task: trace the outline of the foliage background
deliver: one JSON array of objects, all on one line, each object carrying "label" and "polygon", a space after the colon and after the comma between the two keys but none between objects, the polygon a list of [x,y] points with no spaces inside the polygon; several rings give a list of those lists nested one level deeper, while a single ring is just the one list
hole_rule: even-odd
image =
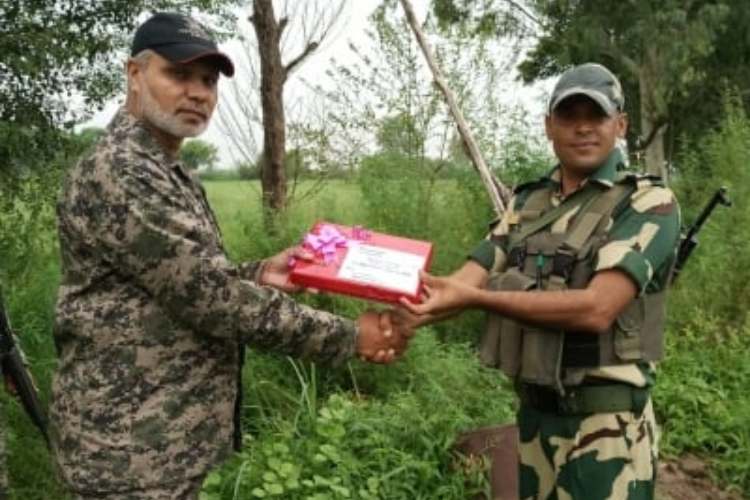
[{"label": "foliage background", "polygon": [[[478,365],[472,350],[483,324],[482,314],[468,313],[455,320],[422,331],[403,360],[389,369],[354,362],[335,370],[256,352],[250,353],[244,381],[247,396],[244,409],[245,448],[207,478],[203,498],[461,498],[486,487],[476,472],[455,470],[449,449],[459,430],[512,420],[514,400],[506,379]],[[257,165],[243,165],[244,172],[210,172],[203,177],[234,261],[262,258],[294,242],[315,220],[326,219],[434,241],[437,249],[434,271],[440,275],[457,268],[483,234],[492,214],[483,189],[465,159],[436,93],[413,69],[418,58],[389,0],[374,16],[372,35],[378,54],[362,54],[360,70],[330,64],[339,88],[319,90],[330,113],[325,120],[296,125],[301,138],[296,155],[313,154],[333,175],[284,213],[278,233],[270,238],[263,229],[257,182],[237,179],[257,177]],[[750,131],[745,84],[748,10],[745,2],[716,1],[733,9],[710,38],[715,56],[693,64],[710,77],[707,85],[689,85],[671,105],[674,185],[688,223],[719,184],[727,185],[736,205],[730,210],[719,209],[701,236],[702,243],[670,295],[667,357],[660,368],[654,404],[663,429],[662,450],[667,457],[692,452],[709,461],[714,479],[750,496],[750,367],[749,274],[750,264]],[[94,104],[115,90],[110,57],[145,5],[141,2],[66,2],[71,11],[50,9],[50,2],[24,1],[0,5],[0,70],[14,72],[16,94],[4,92],[0,101],[0,277],[10,314],[46,401],[56,361],[52,332],[55,293],[60,272],[54,224],[54,202],[66,169],[97,140],[97,130],[72,134],[62,127],[66,119],[60,107],[68,92],[82,91]],[[482,2],[488,10],[461,11],[468,0],[436,0],[431,35],[442,29],[442,58],[454,69],[450,83],[463,90],[461,102],[500,178],[511,184],[530,179],[550,167],[547,149],[529,136],[526,118],[502,107],[490,92],[502,87],[495,78],[508,69],[490,58],[492,38],[530,29],[492,8],[499,2]],[[7,430],[12,497],[22,499],[66,498],[46,449],[14,399],[0,395]],[[313,296],[302,301],[351,317],[367,306],[363,302],[332,296]],[[223,17],[233,2],[165,0],[153,6],[186,10],[196,6]],[[25,63],[12,36],[44,31],[25,53],[35,56]],[[362,93],[372,96],[366,103],[381,103],[383,109],[352,105]],[[366,147],[344,133],[357,129],[369,136]],[[92,17],[99,21],[81,38],[80,25]],[[49,72],[44,56],[62,51]],[[301,183],[313,182],[314,168],[301,173]],[[383,86],[383,73],[399,85]]]},{"label": "foliage background", "polygon": [[[473,355],[473,343],[482,327],[482,315],[466,314],[459,319],[422,331],[403,360],[393,367],[370,367],[355,360],[337,371],[253,351],[244,376],[247,395],[244,411],[245,449],[207,478],[203,498],[460,498],[484,486],[476,473],[465,475],[453,469],[449,448],[459,430],[513,420],[513,397],[507,382],[496,372],[480,367]],[[750,491],[750,430],[750,397],[745,389],[750,384],[748,298],[745,286],[750,249],[738,243],[748,237],[748,165],[750,161],[750,122],[732,98],[726,100],[724,122],[683,158],[684,174],[674,182],[689,222],[717,184],[728,184],[736,205],[730,210],[718,210],[701,236],[701,244],[671,295],[667,358],[661,366],[655,393],[657,414],[663,429],[662,452],[671,457],[690,451],[708,460],[715,479],[746,493]],[[423,181],[415,164],[391,155],[368,156],[358,174],[347,180],[330,181],[318,195],[289,210],[281,233],[273,239],[263,236],[259,205],[247,206],[252,181],[207,181],[208,196],[217,213],[231,256],[237,261],[259,258],[294,242],[317,218],[352,223],[436,242],[435,273],[452,271],[482,236],[491,211],[475,173],[468,172],[462,177]],[[59,274],[50,197],[44,183],[31,177],[23,188],[30,193],[22,204],[2,207],[3,241],[15,244],[3,247],[3,272],[11,317],[30,359],[32,369],[46,398],[55,361],[51,332],[54,297]],[[15,402],[3,396],[9,432],[9,464],[15,498],[65,498],[46,450]],[[312,304],[352,317],[367,305],[361,302],[333,296],[305,297]],[[30,213],[40,214],[27,232],[22,229]]]}]

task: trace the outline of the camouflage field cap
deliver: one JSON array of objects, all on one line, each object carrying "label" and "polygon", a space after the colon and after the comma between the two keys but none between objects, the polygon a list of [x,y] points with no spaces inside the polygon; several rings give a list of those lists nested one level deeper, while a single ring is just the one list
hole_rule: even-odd
[{"label": "camouflage field cap", "polygon": [[559,79],[554,89],[550,100],[548,112],[552,113],[562,101],[574,95],[586,95],[596,102],[604,110],[607,115],[611,116],[623,109],[624,105],[624,97],[621,85],[616,76],[604,66],[594,63],[586,63],[567,70]]},{"label": "camouflage field cap", "polygon": [[195,20],[185,15],[174,13],[157,13],[141,25],[135,33],[131,49],[131,57],[146,49],[150,49],[172,62],[185,64],[201,58],[210,58],[215,62],[217,67],[224,75],[231,77],[234,73],[234,67],[230,58],[219,50],[210,32],[203,26]]}]

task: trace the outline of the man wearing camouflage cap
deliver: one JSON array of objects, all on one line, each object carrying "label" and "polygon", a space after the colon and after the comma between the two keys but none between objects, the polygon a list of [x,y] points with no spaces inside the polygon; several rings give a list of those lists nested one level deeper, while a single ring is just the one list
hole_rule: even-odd
[{"label": "man wearing camouflage cap", "polygon": [[653,499],[656,464],[657,431],[650,396],[655,363],[663,356],[664,302],[679,238],[680,219],[677,201],[659,178],[621,172],[624,160],[615,142],[624,136],[627,126],[622,89],[615,75],[599,64],[585,64],[570,69],[559,78],[549,103],[546,130],[560,164],[547,176],[517,188],[507,210],[461,269],[446,279],[424,275],[426,301],[419,305],[403,302],[413,316],[402,310],[393,312],[400,328],[413,328],[467,308],[488,310],[488,328],[482,343],[482,360],[500,369],[514,380],[521,404],[517,416],[520,438],[519,496],[523,499]]},{"label": "man wearing camouflage cap", "polygon": [[142,499],[196,499],[207,470],[228,455],[233,437],[232,419],[240,406],[239,383],[243,345],[334,364],[357,354],[372,361],[387,362],[405,348],[406,339],[388,333],[388,325],[374,312],[365,313],[355,322],[298,304],[282,291],[296,291],[287,283],[289,257],[306,257],[294,248],[263,261],[234,266],[227,258],[215,218],[202,189],[177,159],[182,139],[198,135],[206,128],[216,103],[219,72],[231,77],[234,71],[231,60],[221,52],[203,26],[183,15],[163,13],[154,16],[137,29],[126,68],[128,85],[127,101],[111,122],[104,138],[68,175],[57,210],[63,275],[58,298],[55,335],[60,361],[54,378],[51,410],[56,458],[63,476],[78,498]]}]

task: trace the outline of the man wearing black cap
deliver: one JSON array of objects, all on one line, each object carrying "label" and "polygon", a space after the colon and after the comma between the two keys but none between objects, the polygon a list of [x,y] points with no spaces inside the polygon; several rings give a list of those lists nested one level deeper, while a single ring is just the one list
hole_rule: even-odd
[{"label": "man wearing black cap", "polygon": [[125,107],[119,110],[97,148],[69,172],[57,210],[63,275],[57,302],[55,337],[60,359],[53,383],[53,398],[50,410],[56,458],[64,478],[78,498],[145,499],[196,499],[207,470],[228,455],[233,440],[238,447],[239,379],[243,345],[336,364],[356,354],[371,361],[389,362],[406,347],[406,339],[390,333],[387,320],[370,311],[353,321],[301,305],[282,292],[297,291],[287,281],[289,256],[306,257],[293,248],[269,259],[235,266],[227,260],[216,221],[202,190],[177,159],[182,139],[200,134],[206,128],[216,104],[219,72],[231,77],[234,70],[230,59],[219,51],[206,29],[190,18],[176,14],[156,14],[137,30],[127,67],[128,91]]},{"label": "man wearing black cap", "polygon": [[656,462],[657,433],[650,396],[656,361],[662,358],[665,296],[679,238],[679,209],[673,195],[658,178],[622,172],[623,157],[615,142],[626,134],[627,121],[621,85],[607,68],[591,63],[574,67],[561,76],[551,96],[545,127],[560,164],[539,181],[518,186],[506,212],[460,270],[445,279],[424,274],[426,298],[422,304],[403,303],[413,316],[403,310],[393,312],[397,328],[414,328],[470,307],[488,311],[488,328],[482,343],[482,359],[512,378],[521,403],[517,416],[519,431],[519,497],[525,499],[653,499]]}]

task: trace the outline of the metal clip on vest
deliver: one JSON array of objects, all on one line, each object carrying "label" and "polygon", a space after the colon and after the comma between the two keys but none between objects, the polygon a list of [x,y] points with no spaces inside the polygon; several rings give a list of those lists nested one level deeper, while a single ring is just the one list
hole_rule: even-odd
[{"label": "metal clip on vest", "polygon": [[544,255],[541,253],[536,256],[536,289],[540,291],[543,290],[543,275],[544,259]]}]

